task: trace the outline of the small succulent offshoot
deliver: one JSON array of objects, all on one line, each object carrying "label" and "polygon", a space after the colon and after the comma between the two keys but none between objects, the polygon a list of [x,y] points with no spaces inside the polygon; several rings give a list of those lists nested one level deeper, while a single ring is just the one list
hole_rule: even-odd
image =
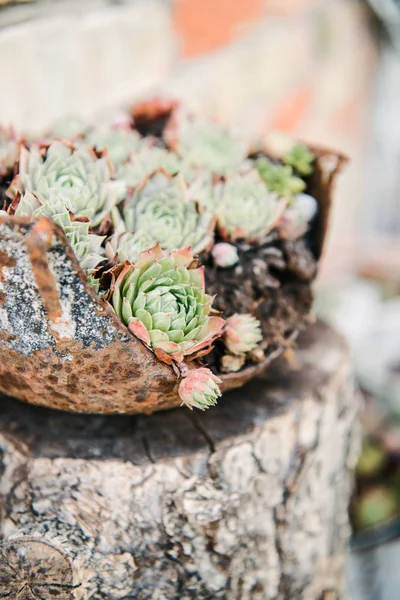
[{"label": "small succulent offshoot", "polygon": [[300,175],[304,176],[308,176],[312,174],[313,170],[313,163],[315,160],[315,156],[309,149],[305,144],[299,143],[295,143],[292,147],[283,157],[283,162],[288,165],[294,168]]},{"label": "small succulent offshoot", "polygon": [[305,193],[300,193],[292,198],[292,199],[286,208],[279,223],[279,231],[281,236],[285,239],[297,239],[306,233],[312,220],[316,214],[318,209],[318,204],[315,198]]},{"label": "small succulent offshoot", "polygon": [[252,314],[240,314],[236,313],[228,318],[224,330],[224,343],[229,352],[234,355],[239,355],[247,353],[255,349],[262,340],[261,324]]},{"label": "small succulent offshoot", "polygon": [[237,249],[234,245],[224,242],[220,242],[215,245],[212,249],[212,254],[214,265],[221,268],[229,268],[233,266],[239,262],[239,257]]},{"label": "small succulent offshoot", "polygon": [[98,226],[116,204],[118,200],[118,186],[112,178],[112,169],[106,157],[98,157],[91,148],[77,148],[71,144],[57,139],[49,145],[34,146],[29,150],[22,146],[20,153],[19,171],[7,192],[10,198],[15,198],[17,192],[23,193],[27,191],[34,193],[42,204],[51,205],[61,200],[68,211],[76,218],[86,217],[90,222],[91,229]]},{"label": "small succulent offshoot", "polygon": [[303,180],[293,174],[293,168],[289,165],[283,165],[274,163],[266,157],[263,157],[256,160],[256,167],[261,178],[264,182],[269,190],[276,193],[281,197],[291,198],[297,194],[303,192],[305,188],[305,184]]},{"label": "small succulent offshoot", "polygon": [[190,248],[173,251],[167,254],[157,245],[140,255],[135,265],[125,264],[117,267],[116,278],[111,287],[110,302],[116,314],[132,333],[152,349],[158,358],[167,364],[180,363],[187,357],[194,358],[208,353],[211,349],[214,339],[220,336],[225,320],[212,314],[212,298],[205,293],[203,269],[194,267],[195,261]]},{"label": "small succulent offshoot", "polygon": [[218,398],[222,395],[219,386],[221,380],[217,377],[207,368],[199,368],[189,372],[182,380],[179,386],[179,395],[184,405],[191,409],[195,408],[203,410],[215,405]]},{"label": "small succulent offshoot", "polygon": [[277,193],[270,191],[259,177],[255,170],[246,174],[233,176],[227,179],[225,183],[218,184],[217,188],[219,196],[218,213],[218,229],[220,234],[224,239],[232,241],[243,239],[249,242],[255,242],[260,240],[268,234],[277,224],[282,215],[287,203],[286,198],[280,198]]},{"label": "small succulent offshoot", "polygon": [[132,187],[136,188],[143,180],[154,172],[161,169],[170,174],[173,175],[179,172],[181,167],[181,160],[174,152],[158,147],[152,146],[148,144],[142,144],[136,151],[131,153],[128,161],[124,164],[120,165],[117,171],[118,178],[122,180],[127,187]]},{"label": "small succulent offshoot", "polygon": [[129,231],[139,231],[144,232],[153,237],[160,245],[162,249],[169,250],[191,246],[195,255],[212,245],[214,238],[215,218],[211,213],[200,209],[196,202],[190,197],[190,190],[181,175],[172,176],[162,171],[157,171],[142,182],[131,198],[127,199],[124,208],[125,223]]}]

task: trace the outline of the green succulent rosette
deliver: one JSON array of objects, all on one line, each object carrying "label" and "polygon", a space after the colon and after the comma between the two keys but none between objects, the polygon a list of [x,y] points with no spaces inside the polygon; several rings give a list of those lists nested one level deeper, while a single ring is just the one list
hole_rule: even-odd
[{"label": "green succulent rosette", "polygon": [[177,154],[164,148],[157,147],[147,144],[142,144],[135,152],[131,154],[128,161],[124,164],[120,166],[117,172],[119,177],[127,186],[136,188],[144,179],[154,172],[161,169],[172,175],[178,173],[181,168],[181,161]]},{"label": "green succulent rosette", "polygon": [[118,201],[118,183],[112,179],[112,168],[106,157],[100,157],[90,148],[78,148],[68,142],[57,140],[49,144],[33,146],[30,150],[22,146],[20,153],[19,171],[9,188],[8,195],[13,198],[18,193],[33,192],[42,204],[51,205],[61,201],[69,212],[73,214],[75,218],[85,218],[89,220],[92,228],[98,226],[109,213]]},{"label": "green succulent rosette", "polygon": [[256,163],[256,167],[262,180],[264,181],[270,191],[275,192],[280,196],[290,198],[304,191],[305,187],[305,183],[301,178],[294,175],[292,166],[288,165],[275,164],[267,158],[265,157],[257,159]]},{"label": "green succulent rosette", "polygon": [[228,351],[235,355],[238,355],[249,352],[255,349],[262,340],[261,324],[252,314],[238,314],[236,313],[227,319],[224,331],[224,341]]},{"label": "green succulent rosette", "polygon": [[154,173],[147,178],[138,186],[133,195],[126,200],[124,207],[124,217],[127,230],[134,232],[144,232],[153,237],[160,245],[163,250],[170,250],[191,246],[194,253],[198,254],[212,244],[214,237],[215,219],[212,213],[202,210],[191,195],[190,189],[185,182],[181,174],[173,176],[161,170]]},{"label": "green succulent rosette", "polygon": [[294,168],[300,175],[304,176],[308,176],[312,174],[313,170],[313,164],[315,160],[315,156],[309,149],[305,144],[299,143],[295,143],[291,148],[283,157],[283,162],[288,165]]},{"label": "green succulent rosette", "polygon": [[244,141],[236,136],[227,128],[215,122],[200,118],[189,118],[177,111],[166,130],[164,136],[167,143],[184,161],[187,166],[208,170],[219,176],[226,176],[239,170],[248,153],[248,146]]},{"label": "green succulent rosette", "polygon": [[44,203],[34,194],[30,192],[26,192],[20,199],[18,205],[15,210],[15,216],[37,218],[45,216],[51,219],[63,229],[70,244],[83,270],[89,272],[95,269],[99,264],[105,260],[104,251],[102,245],[104,238],[89,232],[89,222],[73,221],[70,215],[61,199],[56,200],[51,203]]},{"label": "green succulent rosette", "polygon": [[218,229],[220,234],[224,239],[232,241],[241,239],[251,242],[259,241],[271,231],[278,223],[287,204],[287,199],[279,197],[277,193],[270,191],[254,170],[244,175],[238,175],[230,177],[223,183],[217,184],[218,198]]},{"label": "green succulent rosette", "polygon": [[220,336],[225,322],[222,318],[212,315],[212,298],[205,293],[203,268],[194,268],[194,258],[190,248],[182,249],[166,253],[157,245],[142,253],[135,265],[126,263],[115,268],[109,299],[116,314],[132,333],[153,350],[157,357],[170,365],[173,361],[180,363],[187,357],[194,358],[207,353],[211,350],[213,340]]},{"label": "green succulent rosette", "polygon": [[183,378],[179,387],[179,395],[183,404],[192,410],[194,408],[204,410],[217,404],[217,399],[222,395],[219,386],[221,380],[217,377],[207,368],[201,367],[187,373],[186,377]]}]

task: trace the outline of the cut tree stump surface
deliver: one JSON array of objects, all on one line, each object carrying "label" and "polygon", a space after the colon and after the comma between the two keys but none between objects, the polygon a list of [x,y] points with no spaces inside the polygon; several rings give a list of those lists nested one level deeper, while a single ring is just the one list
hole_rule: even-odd
[{"label": "cut tree stump surface", "polygon": [[[226,394],[215,408],[204,413],[180,409],[147,417],[73,415],[31,406],[1,396],[0,435],[0,495],[1,513],[0,594],[16,599],[67,598],[98,600],[274,599],[321,600],[346,598],[344,577],[349,529],[347,510],[359,441],[357,410],[349,351],[342,338],[321,322],[302,335],[290,365],[281,360],[261,378],[236,391]],[[47,573],[39,559],[49,554],[49,542],[53,553],[52,567]],[[70,573],[66,572],[66,560],[70,560]]]}]

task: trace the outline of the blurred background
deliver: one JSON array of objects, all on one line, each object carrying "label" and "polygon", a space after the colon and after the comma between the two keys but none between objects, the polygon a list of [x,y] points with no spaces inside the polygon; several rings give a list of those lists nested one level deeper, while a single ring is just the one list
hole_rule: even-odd
[{"label": "blurred background", "polygon": [[351,510],[354,529],[353,552],[348,566],[352,600],[397,600],[400,596],[400,343],[400,4],[399,0],[45,0],[16,2],[0,0],[0,120],[28,133],[41,133],[65,113],[92,119],[145,96],[161,93],[183,99],[191,108],[239,125],[245,135],[261,137],[277,129],[310,142],[342,150],[352,158],[340,181],[318,285],[316,310],[347,336],[353,348],[359,384],[366,404],[363,416],[365,439],[357,476],[357,487]]}]

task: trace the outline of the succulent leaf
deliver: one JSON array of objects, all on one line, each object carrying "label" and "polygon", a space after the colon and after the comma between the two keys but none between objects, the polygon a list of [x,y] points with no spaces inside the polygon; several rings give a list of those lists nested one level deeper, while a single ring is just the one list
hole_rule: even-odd
[{"label": "succulent leaf", "polygon": [[301,193],[305,188],[305,184],[302,179],[293,175],[293,168],[289,165],[285,165],[275,164],[267,158],[262,157],[256,161],[256,166],[261,178],[265,183],[270,191],[275,192],[282,197],[292,198],[296,194]]},{"label": "succulent leaf", "polygon": [[219,317],[211,316],[212,298],[204,292],[203,268],[191,268],[194,258],[190,248],[164,253],[158,244],[152,248],[141,253],[135,265],[127,263],[123,266],[117,267],[117,277],[111,288],[109,300],[119,318],[133,333],[147,345],[152,348],[159,359],[165,362],[182,362],[185,356],[196,356],[210,351],[213,340],[221,335],[221,331],[225,321]]},{"label": "succulent leaf", "polygon": [[306,145],[301,143],[298,143],[293,145],[291,149],[284,155],[283,160],[284,163],[293,167],[300,175],[304,176],[308,176],[312,174],[313,170],[313,163],[315,159],[315,156],[309,149]]},{"label": "succulent leaf", "polygon": [[7,172],[11,170],[18,159],[18,143],[16,135],[12,127],[4,127],[0,126],[0,177],[5,175]]},{"label": "succulent leaf", "polygon": [[227,319],[224,331],[224,341],[228,351],[235,355],[238,355],[249,352],[255,349],[258,344],[262,339],[262,335],[260,322],[256,318],[250,314],[238,314],[236,313]]},{"label": "succulent leaf", "polygon": [[225,183],[218,184],[216,188],[219,199],[218,210],[218,226],[221,236],[225,239],[231,240],[244,239],[248,241],[258,241],[271,231],[281,216],[286,205],[286,199],[278,197],[276,193],[270,192],[254,170],[244,175],[237,175],[227,179]]},{"label": "succulent leaf", "polygon": [[131,197],[127,199],[124,208],[124,214],[127,230],[145,232],[159,243],[162,249],[169,250],[191,246],[194,253],[198,254],[212,243],[215,220],[212,214],[204,210],[200,210],[195,201],[191,199],[190,190],[184,181],[182,175],[172,176],[162,171],[157,171],[142,182]]},{"label": "succulent leaf", "polygon": [[196,408],[204,410],[217,403],[217,398],[221,396],[221,392],[218,385],[222,381],[217,377],[207,368],[199,368],[189,372],[187,376],[181,381],[179,388],[179,395],[183,403],[190,409]]},{"label": "succulent leaf", "polygon": [[118,202],[118,183],[111,179],[112,173],[109,163],[105,157],[98,158],[94,151],[88,148],[77,148],[66,142],[55,140],[48,146],[34,146],[29,150],[22,146],[20,155],[19,172],[9,188],[9,195],[14,196],[17,190],[21,192],[29,191],[35,194],[42,204],[51,205],[61,201],[69,212],[77,218],[86,217],[91,223],[91,227],[96,227]]},{"label": "succulent leaf", "polygon": [[207,169],[220,176],[226,176],[237,171],[246,158],[248,148],[246,143],[235,135],[228,129],[217,123],[200,118],[189,118],[185,115],[177,111],[166,130],[165,135],[166,142],[182,157],[187,165],[193,167]]},{"label": "succulent leaf", "polygon": [[310,221],[313,219],[318,209],[318,204],[315,198],[307,194],[302,193],[295,196],[294,197],[287,207],[279,223],[279,231],[282,237],[286,239],[296,239],[305,234],[309,226]]}]

